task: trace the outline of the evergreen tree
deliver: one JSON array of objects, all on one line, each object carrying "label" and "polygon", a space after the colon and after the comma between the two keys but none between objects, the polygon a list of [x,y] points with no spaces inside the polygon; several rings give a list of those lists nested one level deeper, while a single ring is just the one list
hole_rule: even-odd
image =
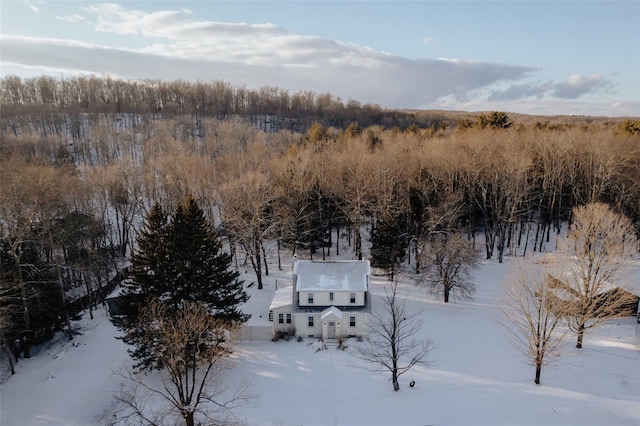
[{"label": "evergreen tree", "polygon": [[166,245],[170,260],[171,269],[166,277],[168,288],[164,294],[158,294],[177,309],[182,300],[201,301],[213,312],[216,318],[233,323],[246,321],[249,316],[240,312],[239,305],[247,301],[249,296],[244,292],[243,281],[238,280],[239,272],[229,270],[232,260],[231,256],[223,251],[217,234],[210,225],[203,212],[194,199],[190,195],[184,203],[177,206],[172,222],[168,228]]},{"label": "evergreen tree", "polygon": [[125,282],[122,309],[130,322],[136,318],[140,307],[144,305],[146,299],[152,296],[158,297],[168,290],[166,286],[168,254],[166,245],[168,220],[167,215],[159,203],[155,203],[146,218],[145,227],[141,230],[137,240],[137,248],[131,256],[131,281]]},{"label": "evergreen tree", "polygon": [[476,127],[483,129],[489,127],[493,129],[505,129],[510,127],[513,123],[505,112],[494,111],[486,115],[481,113],[476,119]]},{"label": "evergreen tree", "polygon": [[371,260],[372,266],[384,268],[389,275],[389,279],[393,280],[397,264],[403,261],[406,255],[408,245],[408,241],[404,218],[402,216],[396,217],[387,216],[379,220],[372,231],[371,239]]},{"label": "evergreen tree", "polygon": [[214,317],[232,326],[246,321],[250,317],[240,311],[239,305],[249,300],[238,272],[229,270],[232,260],[230,255],[223,252],[219,238],[195,200],[189,195],[184,203],[178,204],[170,220],[158,204],[154,206],[147,217],[146,225],[137,239],[138,247],[132,256],[132,279],[127,285],[123,296],[128,316],[124,324],[125,332],[123,341],[134,346],[130,353],[138,362],[138,367],[158,366],[155,354],[162,352],[157,348],[149,347],[149,342],[158,341],[148,338],[155,328],[137,315],[141,308],[155,300],[163,304],[169,317],[181,309],[185,301],[202,302]]}]

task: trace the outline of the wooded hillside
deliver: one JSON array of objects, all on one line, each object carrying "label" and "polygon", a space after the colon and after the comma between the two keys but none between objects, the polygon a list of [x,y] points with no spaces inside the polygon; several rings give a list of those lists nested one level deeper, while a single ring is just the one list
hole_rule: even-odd
[{"label": "wooded hillside", "polygon": [[636,120],[590,119],[508,120],[494,126],[491,114],[478,117],[461,113],[392,111],[350,100],[345,104],[328,94],[290,93],[274,88],[251,90],[222,83],[130,82],[84,76],[70,79],[8,77],[0,81],[2,113],[0,135],[1,292],[3,341],[17,352],[16,339],[30,342],[46,339],[62,323],[71,301],[80,299],[86,307],[104,297],[104,286],[130,253],[143,218],[156,200],[168,211],[191,193],[230,243],[225,246],[235,257],[236,265],[246,259],[260,277],[269,271],[263,256],[275,241],[311,255],[326,257],[340,250],[335,234],[347,234],[359,258],[367,241],[360,232],[366,225],[373,235],[392,235],[395,242],[409,248],[405,261],[420,269],[416,258],[424,241],[441,232],[464,231],[473,245],[477,233],[484,233],[486,258],[509,256],[516,245],[526,252],[553,250],[547,243],[576,206],[601,200],[629,217],[640,233],[640,123]]}]

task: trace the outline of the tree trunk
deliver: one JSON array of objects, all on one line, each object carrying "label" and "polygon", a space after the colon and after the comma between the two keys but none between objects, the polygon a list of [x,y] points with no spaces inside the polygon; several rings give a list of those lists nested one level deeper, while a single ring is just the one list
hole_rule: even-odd
[{"label": "tree trunk", "polygon": [[327,225],[328,235],[328,241],[326,253],[327,256],[330,256],[330,251],[333,243],[332,238],[332,222],[333,221],[329,220]]},{"label": "tree trunk", "polygon": [[[517,247],[519,248],[521,245],[522,236],[524,232],[525,226],[525,220],[520,220],[520,222],[518,230],[518,236]],[[516,255],[515,257],[517,257],[517,252]]]},{"label": "tree trunk", "polygon": [[17,265],[18,281],[20,284],[21,295],[21,299],[24,311],[23,315],[24,323],[24,330],[27,334],[27,338],[25,340],[23,335],[20,337],[21,347],[24,353],[24,358],[30,358],[30,349],[31,345],[29,336],[31,335],[30,324],[30,310],[28,304],[28,299],[26,291],[26,285],[24,282],[22,271],[22,267],[20,263],[21,258],[21,254],[15,257],[16,263]]},{"label": "tree trunk", "polygon": [[[67,304],[66,296],[63,282],[62,277],[62,273],[59,260],[56,265],[56,269],[59,288],[61,293],[61,303],[62,303],[65,322],[67,326],[67,333],[69,341],[73,340],[73,333],[71,325],[69,312],[69,308]],[[49,241],[52,252],[52,258],[53,256],[53,242],[51,229],[49,227]],[[91,314],[92,320],[94,316]]]},{"label": "tree trunk", "polygon": [[445,285],[444,288],[444,303],[448,303],[449,301],[450,289],[448,285]]},{"label": "tree trunk", "polygon": [[[98,295],[100,303],[104,306],[106,305],[105,299],[106,299],[104,288],[102,284],[101,276],[99,271],[99,267],[96,267],[95,271],[94,269],[96,279],[97,281],[97,285]],[[108,271],[106,267],[106,262],[105,264],[105,281],[108,285],[109,280],[108,275]]]},{"label": "tree trunk", "polygon": [[392,380],[394,391],[399,391],[400,388],[398,380],[397,370],[395,368],[392,372]]},{"label": "tree trunk", "polygon": [[546,242],[549,243],[550,241],[550,234],[552,222],[550,219],[547,224],[546,233]]},{"label": "tree trunk", "polygon": [[527,250],[529,241],[529,235],[531,228],[531,223],[528,219],[527,222],[527,226],[526,224],[527,229],[526,232],[525,243],[523,253],[523,255],[521,256],[525,257],[526,255]]},{"label": "tree trunk", "polygon": [[[537,248],[540,230],[540,223],[541,219],[539,217],[537,224],[536,232],[533,247],[533,251],[536,252]],[[540,216],[540,209],[538,213]]]},{"label": "tree trunk", "polygon": [[263,289],[262,276],[262,264],[260,248],[260,242],[258,239],[254,239],[255,265],[254,264],[258,283],[258,289]]},{"label": "tree trunk", "polygon": [[485,239],[486,259],[488,260],[492,258],[493,253],[495,246],[495,232],[493,228],[490,229],[489,224],[485,222]]},{"label": "tree trunk", "polygon": [[84,281],[87,292],[89,312],[90,314],[90,319],[94,320],[93,309],[94,304],[93,295],[91,277],[86,275],[85,272],[81,272],[81,279]]},{"label": "tree trunk", "polygon": [[577,335],[578,333],[576,348],[582,348],[582,345],[584,333],[584,325],[580,325],[579,329]]},{"label": "tree trunk", "polygon": [[31,358],[30,351],[32,344],[31,337],[29,337],[33,334],[28,331],[27,329],[28,334],[23,333],[23,335],[19,337],[20,352],[21,351],[22,352],[25,359]]},{"label": "tree trunk", "polygon": [[361,228],[360,230],[361,225],[359,219],[356,223],[356,226],[354,231],[355,233],[355,254],[357,255],[357,259],[359,260],[363,260],[362,245]]},{"label": "tree trunk", "polygon": [[261,241],[260,245],[262,253],[263,262],[264,266],[265,274],[267,277],[269,274],[269,272],[267,260],[266,251],[264,247],[264,243],[263,245]]},{"label": "tree trunk", "polygon": [[541,253],[542,253],[544,246],[544,234],[546,226],[546,224],[543,220],[542,223],[542,231],[540,237],[538,252]]},{"label": "tree trunk", "polygon": [[281,252],[280,247],[281,249],[280,239],[277,239],[277,248],[278,266],[278,270],[282,270],[281,256]]},{"label": "tree trunk", "polygon": [[540,384],[540,380],[542,364],[541,362],[536,362],[536,368],[534,384],[538,385]]},{"label": "tree trunk", "polygon": [[2,337],[1,342],[2,348],[5,352],[9,363],[10,369],[11,374],[14,375],[15,371],[13,359],[13,355],[11,351],[8,347],[3,338]]},{"label": "tree trunk", "polygon": [[195,426],[194,412],[190,411],[189,412],[185,412],[183,415],[185,421],[185,425],[188,426]]}]

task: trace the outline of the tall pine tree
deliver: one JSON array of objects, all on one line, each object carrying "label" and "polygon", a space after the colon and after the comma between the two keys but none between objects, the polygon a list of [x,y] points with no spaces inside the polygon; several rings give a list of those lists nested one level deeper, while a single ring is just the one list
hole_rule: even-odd
[{"label": "tall pine tree", "polygon": [[405,259],[408,246],[408,241],[406,227],[406,223],[404,216],[400,215],[396,217],[389,215],[383,215],[377,222],[372,231],[370,239],[371,243],[371,262],[373,266],[385,269],[387,272],[390,280],[394,279],[396,267]]},{"label": "tall pine tree", "polygon": [[132,268],[132,280],[126,285],[123,297],[128,316],[124,324],[125,332],[123,340],[136,348],[129,353],[138,361],[138,366],[151,367],[156,361],[151,354],[159,352],[147,347],[149,340],[144,338],[152,331],[152,326],[138,320],[138,313],[141,307],[153,300],[157,300],[167,307],[167,316],[179,311],[184,301],[202,301],[214,317],[233,325],[246,321],[250,316],[242,313],[239,306],[250,298],[244,289],[238,272],[230,270],[232,259],[230,255],[223,252],[219,237],[192,196],[188,196],[184,203],[179,203],[170,219],[158,204],[154,205],[147,217],[145,227],[140,233],[137,240],[138,246],[131,258]]},{"label": "tall pine tree", "polygon": [[140,232],[137,238],[137,248],[131,256],[131,281],[125,282],[124,286],[122,310],[126,315],[129,322],[135,321],[140,307],[144,305],[148,298],[153,296],[157,297],[165,291],[164,289],[167,275],[166,269],[168,265],[168,256],[166,244],[168,221],[167,215],[159,203],[155,203],[146,218],[145,226]]},{"label": "tall pine tree", "polygon": [[239,272],[229,270],[232,260],[231,256],[223,251],[218,235],[213,229],[195,200],[190,195],[184,203],[177,206],[167,233],[167,251],[171,260],[170,265],[171,269],[167,275],[167,284],[169,288],[160,297],[176,307],[182,300],[201,301],[210,309],[216,318],[230,322],[244,322],[250,317],[239,310],[239,305],[247,301],[249,297],[244,290],[242,281],[238,280]]}]

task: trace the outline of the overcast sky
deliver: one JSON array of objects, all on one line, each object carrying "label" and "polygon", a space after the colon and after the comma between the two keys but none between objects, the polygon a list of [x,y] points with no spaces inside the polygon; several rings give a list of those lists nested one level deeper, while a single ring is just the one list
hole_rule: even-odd
[{"label": "overcast sky", "polygon": [[460,2],[340,1],[253,2],[173,1],[124,1],[107,3],[71,1],[1,1],[0,74],[30,77],[45,74],[64,76],[93,73],[121,78],[204,81],[222,80],[251,88],[274,86],[291,91],[329,92],[345,101],[352,99],[391,108],[420,108],[477,111],[499,110],[543,115],[556,114],[640,116],[640,1],[561,2],[547,1]]}]

